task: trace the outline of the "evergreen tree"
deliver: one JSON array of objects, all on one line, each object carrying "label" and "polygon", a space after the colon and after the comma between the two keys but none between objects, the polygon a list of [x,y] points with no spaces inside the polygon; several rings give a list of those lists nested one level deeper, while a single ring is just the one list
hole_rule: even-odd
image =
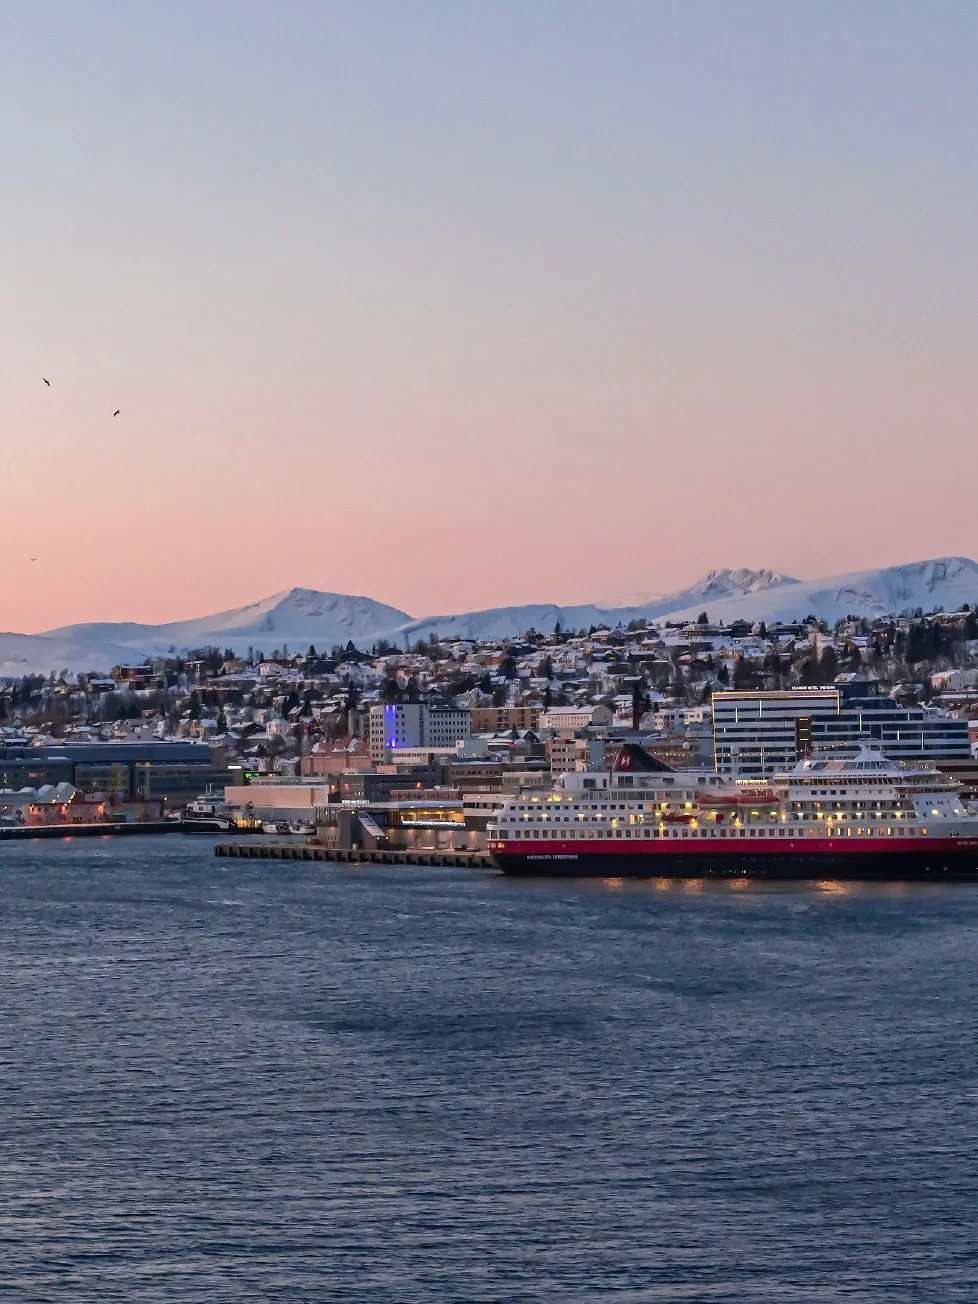
[{"label": "evergreen tree", "polygon": [[838,659],[835,648],[828,644],[822,651],[819,661],[819,672],[823,683],[831,683],[839,672]]}]

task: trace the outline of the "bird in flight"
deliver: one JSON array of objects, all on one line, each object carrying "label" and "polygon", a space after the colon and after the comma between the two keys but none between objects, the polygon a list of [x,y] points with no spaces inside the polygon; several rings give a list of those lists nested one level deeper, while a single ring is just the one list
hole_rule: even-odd
[{"label": "bird in flight", "polygon": [[113,416],[116,416],[120,414],[121,410],[116,410],[113,414]]},{"label": "bird in flight", "polygon": [[35,557],[31,557],[30,560],[32,562],[36,562],[36,558]]},{"label": "bird in flight", "polygon": [[46,378],[42,378],[43,382],[49,387],[50,387],[50,381]]}]

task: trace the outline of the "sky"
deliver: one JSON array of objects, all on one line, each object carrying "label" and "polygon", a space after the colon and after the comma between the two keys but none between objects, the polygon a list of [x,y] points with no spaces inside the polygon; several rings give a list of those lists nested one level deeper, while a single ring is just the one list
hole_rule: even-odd
[{"label": "sky", "polygon": [[418,616],[533,601],[606,601],[676,589],[712,567],[767,566],[801,578],[978,550],[973,481],[978,384],[978,5],[941,0],[792,4],[721,0],[388,0],[6,1],[0,56],[0,412],[3,429],[3,629],[35,632],[82,620],[166,621],[233,607],[295,585],[370,596]]}]

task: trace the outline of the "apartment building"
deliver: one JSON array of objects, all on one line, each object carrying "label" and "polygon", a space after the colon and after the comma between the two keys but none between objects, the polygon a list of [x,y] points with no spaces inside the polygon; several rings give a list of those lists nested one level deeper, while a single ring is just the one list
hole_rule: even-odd
[{"label": "apartment building", "polygon": [[500,707],[476,707],[471,709],[471,733],[501,733],[515,728],[520,731],[529,729],[537,731],[542,710],[541,706],[504,706]]}]

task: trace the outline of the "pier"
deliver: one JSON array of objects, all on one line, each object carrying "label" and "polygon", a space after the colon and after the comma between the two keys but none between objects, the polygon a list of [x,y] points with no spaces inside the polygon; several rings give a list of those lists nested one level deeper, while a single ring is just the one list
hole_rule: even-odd
[{"label": "pier", "polygon": [[214,846],[214,854],[219,857],[282,860],[316,861],[343,864],[376,864],[416,866],[466,867],[484,869],[494,868],[493,862],[489,854],[458,851],[416,850],[406,851],[384,850],[336,849],[305,843],[299,844],[273,843],[258,839],[244,843],[220,843]]},{"label": "pier", "polygon": [[43,839],[71,839],[85,837],[136,836],[185,832],[187,828],[174,821],[142,821],[136,822],[60,823],[32,825],[0,826],[0,842]]}]

